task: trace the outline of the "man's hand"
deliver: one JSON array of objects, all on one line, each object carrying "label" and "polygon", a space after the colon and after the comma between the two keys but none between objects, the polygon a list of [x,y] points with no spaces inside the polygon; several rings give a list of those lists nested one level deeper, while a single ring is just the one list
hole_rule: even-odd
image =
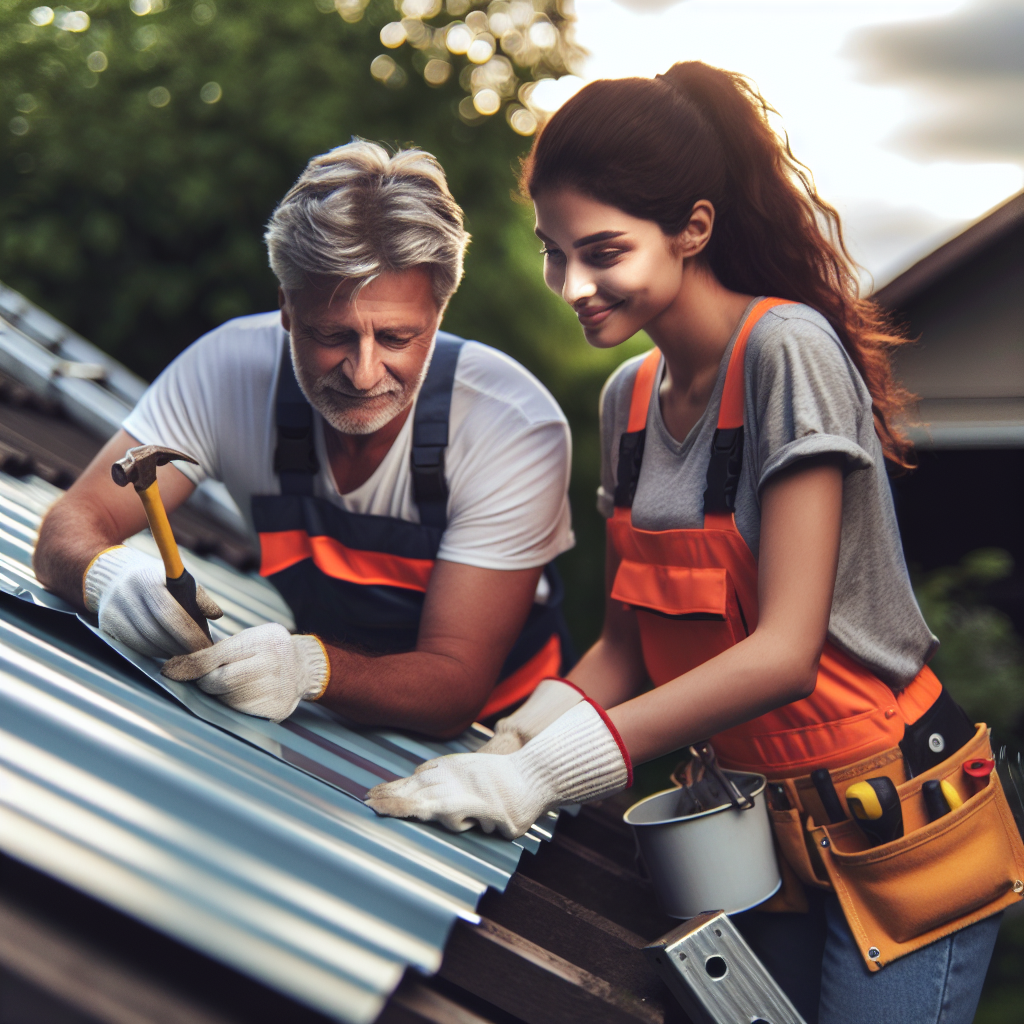
[{"label": "man's hand", "polygon": [[322,642],[314,635],[291,635],[281,624],[269,623],[247,629],[204,650],[173,658],[162,667],[162,674],[176,681],[195,681],[204,692],[217,696],[230,707],[247,714],[279,721],[289,717],[302,699],[316,700],[323,694],[329,680],[330,662]]},{"label": "man's hand", "polygon": [[[78,606],[83,604],[83,578],[96,556],[146,528],[147,520],[143,505],[134,489],[118,487],[111,478],[111,464],[141,442],[121,429],[108,441],[63,497],[52,506],[43,519],[32,563],[38,580],[49,590]],[[156,470],[165,510],[170,513],[184,503],[196,486],[171,463]],[[181,646],[161,652],[162,658],[189,648]],[[204,636],[203,646],[209,642]]]},{"label": "man's hand", "polygon": [[[138,652],[160,659],[209,647],[211,642],[202,630],[166,588],[165,571],[161,561],[124,546],[116,546],[100,553],[87,568],[83,582],[84,603],[89,610],[98,614],[100,629]],[[217,619],[224,613],[201,587],[197,586],[197,603],[203,614],[210,619]]]},{"label": "man's hand", "polygon": [[477,822],[488,834],[496,829],[508,840],[521,836],[542,813],[562,805],[596,799],[618,791],[631,784],[631,766],[619,740],[592,704],[581,701],[520,749],[502,758],[479,753],[449,755],[421,764],[411,777],[376,786],[368,793],[366,803],[380,815],[438,821],[452,831],[464,831]]},{"label": "man's hand", "polygon": [[511,754],[522,747],[579,702],[585,699],[583,692],[573,684],[562,679],[550,678],[541,681],[523,705],[512,714],[499,720],[496,725],[493,738],[480,748],[476,753],[499,754]]}]

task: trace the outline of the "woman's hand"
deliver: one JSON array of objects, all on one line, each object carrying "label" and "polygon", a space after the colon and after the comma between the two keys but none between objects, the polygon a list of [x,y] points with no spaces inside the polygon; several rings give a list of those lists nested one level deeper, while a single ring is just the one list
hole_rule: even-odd
[{"label": "woman's hand", "polygon": [[[754,632],[740,643],[675,680],[611,708],[608,713],[636,764],[644,762],[749,720],[813,692],[821,650],[826,639],[838,561],[842,515],[843,477],[839,456],[804,460],[771,478],[763,490],[758,576],[759,620]],[[574,671],[570,676],[591,694],[592,687],[581,682]]]},{"label": "woman's hand", "polygon": [[478,823],[486,833],[496,830],[508,840],[521,836],[544,811],[566,804],[583,802],[606,796],[631,784],[632,770],[621,742],[592,703],[582,700],[520,749],[503,757],[480,753],[448,755],[422,764],[411,777],[373,787],[365,802],[381,816],[410,817],[425,821],[437,821],[453,831],[463,831]]},{"label": "woman's hand", "polygon": [[549,678],[541,681],[525,702],[512,714],[499,720],[496,724],[493,737],[475,753],[507,755],[517,751],[571,708],[585,699],[584,693],[575,685],[558,678]]}]

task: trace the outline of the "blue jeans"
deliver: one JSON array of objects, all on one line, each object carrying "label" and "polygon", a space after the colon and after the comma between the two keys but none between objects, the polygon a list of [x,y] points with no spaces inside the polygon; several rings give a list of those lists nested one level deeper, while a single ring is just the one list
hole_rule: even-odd
[{"label": "blue jeans", "polygon": [[786,992],[808,1024],[972,1024],[1002,916],[995,915],[900,958],[874,973],[867,969],[835,895],[809,891],[811,910],[809,914],[777,914],[752,911],[733,917],[733,921],[770,972]]}]

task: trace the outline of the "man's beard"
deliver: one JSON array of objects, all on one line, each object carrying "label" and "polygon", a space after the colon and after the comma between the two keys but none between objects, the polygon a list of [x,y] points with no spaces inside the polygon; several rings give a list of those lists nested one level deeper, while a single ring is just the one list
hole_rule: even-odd
[{"label": "man's beard", "polygon": [[429,359],[425,361],[417,376],[409,382],[402,382],[388,371],[378,383],[368,390],[360,391],[354,387],[339,365],[320,377],[313,376],[304,365],[292,345],[292,357],[300,387],[309,402],[335,430],[347,435],[370,435],[381,429],[407,408],[414,400],[421,386],[429,365]]}]

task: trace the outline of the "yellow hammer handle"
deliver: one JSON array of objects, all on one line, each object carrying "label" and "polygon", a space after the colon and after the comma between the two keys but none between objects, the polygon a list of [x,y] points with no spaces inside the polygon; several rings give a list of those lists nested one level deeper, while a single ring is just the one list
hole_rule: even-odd
[{"label": "yellow hammer handle", "polygon": [[168,579],[177,579],[185,572],[178,549],[160,494],[158,483],[154,481],[146,490],[139,492],[147,517],[150,528],[162,557]]}]

